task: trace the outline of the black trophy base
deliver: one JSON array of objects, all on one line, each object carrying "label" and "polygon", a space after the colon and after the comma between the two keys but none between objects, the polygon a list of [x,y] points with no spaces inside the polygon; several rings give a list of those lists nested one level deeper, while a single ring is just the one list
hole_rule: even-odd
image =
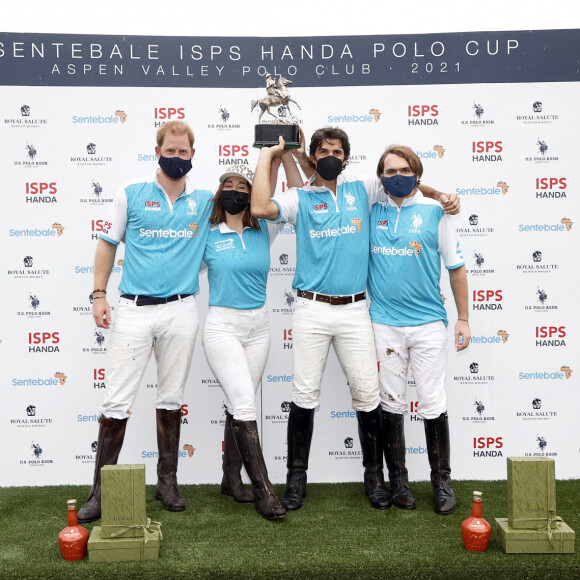
[{"label": "black trophy base", "polygon": [[284,138],[285,144],[285,149],[294,149],[300,147],[299,125],[277,124],[271,124],[260,124],[255,126],[255,141],[253,146],[256,148],[271,147],[278,144],[280,135]]}]

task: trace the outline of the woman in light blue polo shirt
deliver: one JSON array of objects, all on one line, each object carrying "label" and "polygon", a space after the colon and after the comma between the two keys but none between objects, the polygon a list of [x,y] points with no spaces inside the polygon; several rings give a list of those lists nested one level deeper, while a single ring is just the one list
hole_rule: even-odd
[{"label": "woman in light blue polo shirt", "polygon": [[[257,511],[266,519],[279,519],[285,517],[286,511],[276,497],[269,479],[258,436],[256,417],[255,395],[267,361],[270,343],[270,328],[267,308],[265,304],[267,278],[270,266],[270,246],[282,224],[254,218],[250,212],[250,199],[253,173],[243,166],[231,169],[220,177],[220,185],[215,195],[210,230],[203,260],[207,266],[210,294],[209,303],[210,307],[203,327],[203,345],[209,365],[227,396],[223,468],[222,493],[233,496],[237,502],[255,502]],[[286,155],[284,162],[286,171],[295,179],[300,180],[300,175],[290,155]],[[240,473],[242,461],[252,482],[253,496],[242,484]],[[272,180],[275,187],[277,170]]]}]

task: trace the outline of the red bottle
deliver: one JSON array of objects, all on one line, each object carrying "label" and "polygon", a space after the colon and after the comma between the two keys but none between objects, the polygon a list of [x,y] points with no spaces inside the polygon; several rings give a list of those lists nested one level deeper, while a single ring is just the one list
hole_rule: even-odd
[{"label": "red bottle", "polygon": [[473,497],[472,516],[464,520],[461,527],[464,545],[467,550],[474,551],[484,551],[487,549],[492,530],[491,526],[482,516],[482,492],[478,491],[473,491]]},{"label": "red bottle", "polygon": [[76,499],[67,500],[68,512],[68,526],[63,529],[59,534],[58,539],[61,552],[63,559],[68,561],[79,560],[84,558],[86,554],[87,545],[89,534],[88,530],[78,524],[78,519],[76,503]]}]

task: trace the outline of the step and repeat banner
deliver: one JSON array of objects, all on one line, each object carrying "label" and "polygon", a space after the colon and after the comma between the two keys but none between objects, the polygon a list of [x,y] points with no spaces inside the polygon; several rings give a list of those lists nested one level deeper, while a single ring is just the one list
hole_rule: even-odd
[{"label": "step and repeat banner", "polygon": [[[340,126],[351,136],[351,157],[346,171],[359,175],[373,174],[383,149],[392,142],[412,146],[424,163],[423,183],[460,195],[463,210],[455,219],[468,271],[472,344],[461,354],[454,353],[452,331],[457,315],[446,271],[441,286],[450,321],[447,388],[454,478],[505,479],[507,456],[554,457],[558,478],[580,478],[579,381],[579,314],[576,297],[580,167],[577,155],[580,31],[554,30],[392,36],[283,38],[134,37],[0,33],[0,152],[3,170],[1,226],[0,291],[3,307],[0,328],[0,364],[2,460],[1,485],[88,484],[92,478],[98,428],[98,408],[105,390],[109,332],[95,327],[90,304],[95,246],[113,197],[123,181],[155,172],[155,132],[162,123],[176,119],[188,121],[196,135],[192,177],[199,188],[216,189],[219,175],[236,164],[254,169],[258,152],[252,146],[258,115],[250,103],[264,96],[266,74],[291,80],[292,114],[298,116],[308,138],[319,126]],[[272,331],[271,353],[257,397],[263,449],[273,482],[282,482],[285,476],[286,428],[292,384],[292,314],[296,298],[291,286],[296,262],[294,228],[287,225],[272,245],[268,297]],[[179,480],[184,483],[220,482],[225,398],[206,362],[199,337],[183,405]],[[309,478],[312,482],[361,481],[362,461],[356,419],[343,373],[331,349],[323,382],[321,408],[316,414]],[[120,463],[146,463],[148,484],[155,481],[156,449],[155,410],[156,373],[153,359],[148,367],[129,423]],[[411,372],[408,378],[407,456],[410,479],[423,481],[429,477],[425,440]],[[107,293],[115,303],[124,263],[121,243]],[[207,310],[207,279],[203,273],[198,301],[201,321]],[[282,173],[277,188],[287,187]]]}]

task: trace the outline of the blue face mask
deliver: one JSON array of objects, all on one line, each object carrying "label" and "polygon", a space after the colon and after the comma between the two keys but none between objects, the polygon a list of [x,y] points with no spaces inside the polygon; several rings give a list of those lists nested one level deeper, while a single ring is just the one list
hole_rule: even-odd
[{"label": "blue face mask", "polygon": [[158,163],[164,173],[170,178],[176,180],[183,177],[191,170],[192,166],[191,159],[185,160],[179,157],[172,157],[168,158],[163,156],[160,156]]},{"label": "blue face mask", "polygon": [[415,189],[417,181],[417,175],[409,176],[405,176],[397,174],[397,175],[390,177],[382,177],[381,181],[386,191],[395,197],[404,197],[410,194]]}]

